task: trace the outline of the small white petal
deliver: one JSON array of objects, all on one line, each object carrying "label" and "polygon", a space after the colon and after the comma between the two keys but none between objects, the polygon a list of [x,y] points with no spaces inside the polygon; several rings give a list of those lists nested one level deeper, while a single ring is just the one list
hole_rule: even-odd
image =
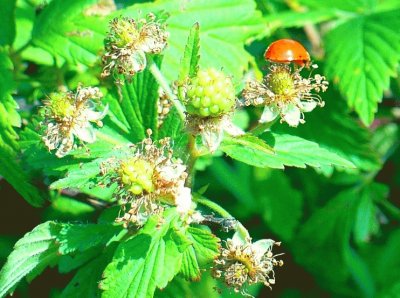
[{"label": "small white petal", "polygon": [[147,65],[147,61],[146,56],[144,52],[140,50],[133,52],[130,57],[132,69],[130,69],[136,73],[137,72],[138,72],[142,71],[146,66]]},{"label": "small white petal", "polygon": [[302,109],[300,109],[304,112],[310,112],[317,106],[317,102],[313,101],[304,101],[306,102],[301,102]]},{"label": "small white petal", "polygon": [[74,128],[73,130],[73,134],[77,136],[76,137],[82,141],[89,143],[91,143],[95,142],[96,138],[95,132],[93,128],[90,126],[86,127]]},{"label": "small white petal", "polygon": [[246,236],[241,233],[237,232],[235,232],[231,240],[234,246],[242,246],[246,244],[247,243],[247,239],[244,238],[248,236],[248,235]]},{"label": "small white petal", "polygon": [[219,146],[222,141],[223,137],[223,131],[224,130],[220,129],[216,131],[205,131],[201,133],[202,141],[203,145],[208,148],[210,152],[213,152],[217,150]]},{"label": "small white petal", "polygon": [[276,106],[274,105],[268,105],[270,106],[265,106],[263,112],[259,121],[261,123],[265,123],[273,121],[279,114],[279,112]]},{"label": "small white petal", "polygon": [[103,119],[108,112],[109,107],[108,104],[104,107],[103,111],[99,112],[94,111],[90,110],[87,110],[86,114],[87,116],[87,120],[90,121],[97,121]]},{"label": "small white petal", "polygon": [[237,126],[229,120],[227,120],[222,123],[223,128],[229,135],[233,136],[237,136],[244,135],[245,132],[239,127]]},{"label": "small white petal", "polygon": [[179,192],[175,200],[175,203],[177,207],[177,211],[180,213],[186,213],[190,210],[192,201],[191,190],[190,188],[186,187],[182,187]]},{"label": "small white petal", "polygon": [[185,166],[181,164],[165,164],[167,165],[163,165],[157,169],[161,178],[164,180],[169,181],[173,181],[179,179],[180,177],[186,169],[186,166]]},{"label": "small white petal", "polygon": [[281,111],[283,116],[282,119],[287,122],[290,126],[292,126],[297,127],[300,122],[301,116],[301,112],[299,108],[294,104],[287,104]]},{"label": "small white petal", "polygon": [[257,259],[258,258],[261,258],[267,251],[271,251],[272,249],[273,244],[274,246],[275,241],[271,239],[264,239],[257,241],[251,245],[256,254]]}]

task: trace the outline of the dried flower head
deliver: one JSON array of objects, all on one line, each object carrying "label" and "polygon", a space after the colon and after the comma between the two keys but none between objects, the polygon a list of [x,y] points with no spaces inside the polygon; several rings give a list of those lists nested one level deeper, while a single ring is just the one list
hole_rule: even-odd
[{"label": "dried flower head", "polygon": [[246,291],[247,286],[257,283],[261,283],[270,288],[275,283],[274,266],[283,266],[283,261],[276,259],[272,252],[272,246],[281,244],[269,239],[260,240],[254,243],[251,242],[251,239],[243,239],[237,231],[232,238],[226,241],[226,248],[221,248],[220,256],[214,261],[214,265],[212,273],[214,277],[223,279],[227,286],[232,287],[235,291],[247,296],[251,296]]},{"label": "dried flower head", "polygon": [[50,151],[56,149],[56,157],[63,157],[76,146],[78,142],[82,142],[93,143],[96,139],[95,131],[91,124],[92,121],[101,127],[102,123],[101,120],[107,112],[108,108],[107,106],[100,112],[96,110],[99,105],[99,99],[103,96],[99,89],[95,87],[88,87],[84,88],[78,87],[76,93],[69,92],[53,93],[44,101],[44,119],[40,124],[45,127],[44,134],[42,138],[46,146]]},{"label": "dried flower head", "polygon": [[146,18],[135,20],[127,17],[119,18],[115,18],[110,21],[110,30],[105,40],[105,46],[106,52],[102,58],[104,66],[102,74],[103,77],[108,76],[114,72],[128,76],[132,76],[141,71],[145,68],[147,64],[146,53],[153,54],[158,54],[165,48],[168,34],[165,30],[165,25],[156,20],[155,14],[149,13]]},{"label": "dried flower head", "polygon": [[186,167],[181,160],[173,157],[173,151],[171,147],[169,138],[165,138],[154,143],[150,137],[152,131],[148,129],[149,137],[145,139],[137,146],[132,147],[118,158],[112,158],[102,164],[102,173],[106,175],[109,179],[110,183],[116,182],[118,186],[116,192],[124,214],[116,220],[124,223],[125,228],[132,224],[136,226],[142,226],[151,215],[162,213],[165,207],[169,205],[176,206],[179,213],[185,214],[191,209],[191,192],[190,188],[184,186],[187,176]]},{"label": "dried flower head", "polygon": [[[303,78],[300,73],[301,69],[297,68],[292,69],[289,64],[271,64],[270,71],[264,78],[262,82],[252,81],[248,82],[243,92],[244,105],[264,106],[264,110],[260,119],[260,123],[273,121],[279,114],[281,118],[281,122],[286,122],[291,126],[296,126],[300,123],[304,123],[304,112],[310,112],[318,105],[322,107],[324,104],[319,95],[312,92],[318,93],[327,91],[328,83],[323,76],[319,75],[307,78]],[[318,66],[313,65],[314,69]]]}]

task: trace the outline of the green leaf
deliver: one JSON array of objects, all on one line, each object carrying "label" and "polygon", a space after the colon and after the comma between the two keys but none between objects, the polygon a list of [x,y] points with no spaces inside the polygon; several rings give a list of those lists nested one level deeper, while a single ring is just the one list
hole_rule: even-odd
[{"label": "green leaf", "polygon": [[360,244],[369,242],[372,236],[376,235],[379,231],[380,225],[378,216],[379,212],[376,203],[383,200],[387,197],[388,193],[388,187],[385,185],[376,183],[372,183],[363,188],[358,195],[359,200],[356,212],[356,219],[354,229],[354,239],[357,244]]},{"label": "green leaf", "polygon": [[176,275],[180,268],[182,257],[179,247],[174,241],[173,232],[174,223],[179,215],[176,212],[174,208],[170,208],[164,214],[164,218],[161,224],[156,217],[150,218],[138,235],[119,245],[116,251],[112,261],[106,268],[103,274],[104,279],[100,282],[100,288],[103,290],[102,297],[110,297],[114,298],[119,297],[152,297],[156,288],[164,288],[171,279]]},{"label": "green leaf", "polygon": [[0,46],[7,45],[11,45],[13,42],[15,38],[15,11],[16,1],[14,0],[4,0],[6,1],[2,1],[0,13],[0,19],[1,19],[4,26],[3,27],[2,33],[0,36]]},{"label": "green leaf", "polygon": [[[157,139],[158,131],[158,105],[159,99],[158,84],[152,73],[147,68],[145,70],[136,74],[132,79],[124,79],[124,84],[115,88],[113,93],[114,101],[119,103],[120,108],[124,115],[123,121],[128,123],[130,127],[129,128],[130,140],[135,143],[143,140],[146,136],[146,130],[151,129],[153,133],[153,137]],[[161,64],[162,56],[158,56],[151,60],[159,67]]]},{"label": "green leaf", "polygon": [[264,19],[272,31],[278,30],[281,28],[302,27],[307,24],[317,24],[326,21],[330,20],[336,17],[335,11],[331,9],[320,9],[303,12],[296,12],[290,11],[271,14],[265,16]]},{"label": "green leaf", "polygon": [[349,107],[354,109],[359,115],[364,124],[368,125],[372,123],[375,114],[377,110],[377,105],[382,99],[383,91],[389,87],[390,77],[396,75],[396,66],[400,59],[400,37],[397,33],[397,30],[400,26],[400,9],[386,12],[371,14],[364,16],[355,17],[337,27],[326,36],[327,65],[326,70],[327,75],[337,84],[342,94],[346,97]]},{"label": "green leaf", "polygon": [[181,61],[178,81],[183,82],[186,78],[195,76],[198,70],[199,58],[200,58],[199,53],[200,47],[199,26],[196,22],[190,30],[187,42],[185,48],[184,55]]},{"label": "green leaf", "polygon": [[336,288],[340,290],[347,283],[350,278],[350,273],[348,269],[348,255],[345,253],[350,249],[349,241],[354,220],[354,205],[355,201],[354,190],[349,190],[340,193],[339,195],[333,198],[323,207],[314,212],[297,233],[293,243],[293,251],[295,259],[299,263],[314,275],[320,283],[324,283],[324,286],[332,290]]},{"label": "green leaf", "polygon": [[96,180],[100,173],[100,167],[101,163],[107,159],[105,158],[99,158],[92,161],[86,162],[81,165],[71,166],[68,171],[67,176],[54,182],[50,186],[51,189],[76,188],[81,188],[85,186],[93,186]]},{"label": "green leaf", "polygon": [[185,250],[183,255],[181,272],[186,279],[193,280],[199,280],[201,275],[201,270],[206,269],[211,266],[214,259],[218,256],[219,252],[219,239],[208,230],[195,227],[189,227],[187,230],[186,235],[191,242],[191,245]]},{"label": "green leaf", "polygon": [[327,103],[323,109],[317,109],[306,115],[306,123],[298,127],[294,128],[282,125],[274,127],[274,132],[292,134],[317,143],[322,147],[352,162],[358,168],[349,171],[353,172],[358,171],[375,171],[381,169],[381,162],[376,151],[376,146],[371,143],[372,133],[352,117],[348,113],[348,109],[345,102],[338,100],[339,95],[331,90],[325,94],[324,99]]},{"label": "green leaf", "polygon": [[20,117],[16,110],[18,106],[11,96],[14,87],[13,74],[12,72],[13,68],[12,62],[8,56],[8,52],[6,48],[0,47],[0,175],[4,177],[24,198],[28,202],[34,206],[40,206],[44,200],[38,189],[29,182],[29,177],[26,172],[22,168],[18,161],[17,155],[19,151],[19,146],[16,140],[17,136],[12,126],[20,126]]},{"label": "green leaf", "polygon": [[376,1],[366,0],[355,0],[351,1],[341,0],[327,0],[323,1],[313,0],[301,0],[300,2],[305,5],[315,8],[324,8],[337,9],[341,10],[348,11],[362,12],[367,11],[375,7],[376,3]]},{"label": "green leaf", "polygon": [[162,125],[160,126],[158,138],[161,139],[167,137],[171,138],[174,144],[176,148],[182,147],[181,148],[185,147],[187,140],[187,132],[186,134],[184,123],[181,118],[175,107],[172,108],[163,121]]},{"label": "green leaf", "polygon": [[350,168],[355,168],[352,163],[332,152],[320,147],[316,143],[291,135],[269,133],[265,135],[266,142],[253,136],[247,135],[236,137],[225,137],[220,148],[224,152],[230,157],[253,166],[260,167],[266,167],[283,169],[286,166],[291,166],[303,168],[307,165],[312,167],[331,166]]},{"label": "green leaf", "polygon": [[273,232],[278,235],[280,240],[287,242],[292,239],[303,215],[303,198],[302,193],[295,189],[290,183],[290,181],[286,175],[281,171],[272,170],[268,171],[254,168],[255,176],[252,181],[256,180],[252,186],[253,197],[257,198],[256,212],[261,214],[264,221]]},{"label": "green leaf", "polygon": [[121,226],[118,226],[110,224],[65,224],[62,228],[57,239],[60,244],[59,251],[62,254],[67,254],[79,252],[82,252],[91,248],[100,246],[105,245],[112,240],[113,237],[115,237],[122,231]]},{"label": "green leaf", "polygon": [[31,280],[39,274],[48,266],[54,266],[58,261],[59,257],[58,250],[58,246],[56,243],[56,237],[60,230],[61,226],[54,222],[47,222],[38,226],[26,235],[15,244],[14,250],[9,256],[6,263],[0,271],[0,297],[4,297],[7,293],[11,293],[21,279],[26,276],[29,282]]},{"label": "green leaf", "polygon": [[196,22],[201,26],[200,38],[202,45],[200,51],[200,67],[208,67],[223,68],[226,73],[230,74],[238,81],[253,59],[244,49],[244,45],[256,36],[264,34],[268,27],[264,23],[260,13],[256,9],[255,1],[249,0],[216,0],[211,2],[206,0],[191,1],[183,3],[178,0],[169,1],[164,0],[153,3],[147,3],[134,5],[124,10],[118,11],[115,15],[127,15],[136,18],[140,10],[142,14],[150,12],[165,11],[169,14],[167,22],[170,35],[163,63],[163,72],[168,79],[172,81],[178,77],[179,69],[176,64],[181,58],[184,51],[189,31]]},{"label": "green leaf", "polygon": [[55,55],[59,55],[69,62],[75,64],[79,62],[88,65],[93,65],[98,58],[97,54],[101,47],[107,28],[108,20],[103,17],[87,16],[86,11],[92,5],[98,4],[96,0],[72,0],[67,2],[62,0],[53,0],[48,6],[47,5],[35,21],[32,33],[32,39],[34,44]]},{"label": "green leaf", "polygon": [[63,291],[60,297],[63,298],[88,297],[94,298],[99,297],[101,293],[98,284],[101,279],[103,270],[111,260],[117,245],[111,245],[104,251],[103,251],[101,255],[89,262],[78,270],[74,277]]}]

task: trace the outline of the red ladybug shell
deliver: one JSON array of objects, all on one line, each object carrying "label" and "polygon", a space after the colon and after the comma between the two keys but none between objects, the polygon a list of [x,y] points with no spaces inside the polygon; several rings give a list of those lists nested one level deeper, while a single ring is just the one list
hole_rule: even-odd
[{"label": "red ladybug shell", "polygon": [[301,66],[308,65],[310,61],[310,56],[306,49],[298,42],[294,40],[288,39],[280,39],[270,44],[265,52],[264,57],[268,60],[272,62],[281,63],[287,63],[292,62],[296,64]]}]

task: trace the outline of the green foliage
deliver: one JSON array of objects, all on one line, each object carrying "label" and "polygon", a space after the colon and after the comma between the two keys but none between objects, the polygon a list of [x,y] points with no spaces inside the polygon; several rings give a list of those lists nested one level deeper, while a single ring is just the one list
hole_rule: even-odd
[{"label": "green foliage", "polygon": [[[400,27],[400,22],[398,17],[400,10],[392,10],[394,11],[381,12],[353,18],[329,32],[326,38],[328,58],[327,61],[327,73],[334,82],[338,84],[340,90],[346,97],[350,108],[354,108],[362,120],[366,125],[370,125],[377,110],[377,105],[381,100],[384,90],[388,88],[390,77],[396,75],[396,66],[400,59],[400,38],[396,32],[396,28]],[[351,31],[351,36],[347,33]]]},{"label": "green foliage", "polygon": [[[227,280],[213,278],[221,250],[235,231],[243,239],[249,235],[255,241],[268,237],[283,243],[281,248],[273,246],[272,257],[289,264],[275,271],[276,289],[269,278],[275,297],[397,297],[400,290],[398,247],[400,211],[395,197],[399,190],[399,82],[400,38],[398,33],[400,6],[396,0],[319,1],[203,0],[114,1],[81,0],[65,1],[5,0],[0,6],[3,29],[0,38],[0,176],[0,195],[3,206],[0,210],[0,256],[3,267],[0,272],[0,298],[13,293],[24,295],[29,283],[47,268],[57,266],[60,274],[74,274],[65,289],[55,289],[53,284],[45,285],[61,297],[239,297],[247,291],[254,296],[265,297],[265,290],[259,283],[236,294]],[[306,122],[290,128],[278,118],[268,123],[260,123],[261,106],[243,106],[243,88],[248,79],[257,79],[271,71],[262,56],[269,43],[281,38],[300,40],[320,68],[310,73],[305,67],[298,71],[305,80],[317,74],[326,75],[330,85],[327,92],[319,93],[326,106],[300,116]],[[81,119],[70,123],[57,131],[72,131],[74,145],[65,157],[58,159],[42,138],[57,121],[49,125],[45,107],[48,93],[97,86],[104,95],[99,104],[108,113],[94,123]],[[165,23],[169,35],[165,49],[142,50],[134,41],[128,48],[136,54],[125,58],[135,66],[137,56],[147,61],[147,67],[127,77],[116,73],[106,78],[100,76],[109,22],[118,17],[144,18],[150,11],[157,16],[140,42],[149,49],[159,41],[151,40],[151,35],[163,30],[157,22]],[[237,102],[211,118],[187,117],[188,85],[201,69],[220,70],[234,82]],[[132,196],[121,178],[118,159],[140,158],[151,149],[154,154],[146,157],[146,163],[155,163],[161,171],[149,176],[157,191],[146,190]],[[21,235],[17,223],[32,225],[23,209],[7,206],[22,201],[6,193],[9,184],[33,207],[46,205],[45,209],[34,209],[35,223],[42,222],[13,245]],[[75,131],[80,122],[84,129],[93,124],[93,142],[87,141]],[[215,98],[204,91],[209,84],[206,80],[197,86],[193,100],[200,96]],[[164,153],[166,159],[154,158],[165,137],[171,140]],[[218,96],[227,92],[222,81],[213,86]],[[312,291],[305,289],[303,278],[316,281]],[[98,106],[94,101],[83,114],[88,117]],[[192,202],[182,205],[190,188]],[[305,94],[302,102],[311,101],[316,95]],[[250,266],[245,257],[235,262]],[[150,135],[155,143],[141,142]],[[234,271],[237,280],[245,273]],[[71,117],[77,120],[79,108]],[[143,217],[143,226],[139,222],[135,217]],[[70,137],[59,132],[55,137]]]},{"label": "green foliage", "polygon": [[325,149],[321,148],[317,144],[295,136],[280,134],[267,134],[265,137],[265,143],[262,139],[249,135],[242,136],[234,138],[226,138],[221,148],[228,156],[240,161],[254,166],[275,168],[282,169],[286,166],[292,166],[304,168],[307,165],[314,167],[327,166],[335,165],[340,167],[355,168],[352,163]]},{"label": "green foliage", "polygon": [[186,243],[180,243],[174,235],[173,226],[177,219],[177,215],[174,209],[170,209],[164,216],[164,222],[160,228],[154,229],[158,225],[157,218],[152,218],[141,231],[138,235],[119,245],[111,263],[106,267],[100,287],[105,292],[101,293],[103,297],[145,297],[152,296],[156,288],[164,288],[171,279],[179,272],[182,260],[182,255],[181,251],[185,249]]},{"label": "green foliage", "polygon": [[31,280],[43,271],[48,265],[53,266],[57,263],[59,256],[57,252],[58,248],[55,239],[60,230],[60,225],[53,222],[47,222],[38,226],[31,232],[26,235],[16,243],[13,251],[8,258],[6,263],[0,272],[0,296],[5,296],[6,293],[13,291],[16,285],[23,277],[27,276],[27,280]]}]

